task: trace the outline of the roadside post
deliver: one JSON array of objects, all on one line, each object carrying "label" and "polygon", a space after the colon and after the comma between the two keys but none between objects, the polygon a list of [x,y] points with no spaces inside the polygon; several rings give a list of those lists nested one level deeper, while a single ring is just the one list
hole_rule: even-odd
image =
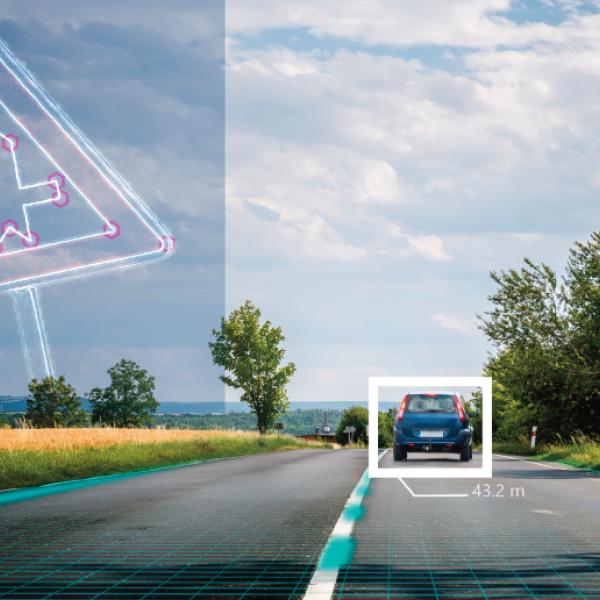
[{"label": "roadside post", "polygon": [[531,434],[531,441],[530,445],[531,449],[534,449],[536,444],[536,438],[538,426],[533,424]]},{"label": "roadside post", "polygon": [[353,435],[357,429],[353,426],[348,426],[344,429],[344,433],[346,433],[348,437],[348,445],[352,444],[353,440]]},{"label": "roadside post", "polygon": [[284,429],[284,425],[282,422],[279,422],[275,423],[275,429],[277,430],[278,436],[282,433],[280,432]]}]

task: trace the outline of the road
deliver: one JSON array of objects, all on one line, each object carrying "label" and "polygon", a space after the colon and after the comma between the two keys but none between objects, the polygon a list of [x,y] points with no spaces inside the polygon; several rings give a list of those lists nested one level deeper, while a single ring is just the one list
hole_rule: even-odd
[{"label": "road", "polygon": [[247,599],[301,597],[333,526],[353,487],[364,471],[366,458],[365,450],[337,451],[302,450],[260,455],[167,471],[0,508],[0,597],[10,598],[64,598],[242,598]]},{"label": "road", "polygon": [[[366,450],[320,451],[305,450],[228,460],[168,471],[2,507],[0,513],[0,598],[203,598],[302,599],[320,555],[348,497],[366,467]],[[421,498],[412,496],[399,480],[372,480],[363,504],[365,514],[355,522],[353,534],[355,549],[352,561],[338,572],[335,598],[600,598],[600,480],[589,474],[495,455],[494,480],[406,480],[414,494],[467,493],[465,498]],[[490,483],[490,497],[482,487],[480,497],[471,494],[477,484]]]},{"label": "road", "polygon": [[[582,598],[600,597],[600,480],[588,473],[494,455],[494,478],[490,480],[406,480],[414,494],[468,493],[467,498],[413,498],[397,480],[378,480],[372,483],[371,492],[365,499],[365,516],[357,524],[353,533],[356,545],[352,563],[339,573],[336,589],[336,598]],[[480,497],[471,493],[487,481],[491,488],[479,488]]]}]

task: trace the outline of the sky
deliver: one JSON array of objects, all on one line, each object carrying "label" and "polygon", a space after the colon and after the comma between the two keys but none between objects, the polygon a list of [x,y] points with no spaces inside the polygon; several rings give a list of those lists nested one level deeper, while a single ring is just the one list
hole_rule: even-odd
[{"label": "sky", "polygon": [[[104,370],[122,356],[133,357],[156,376],[160,401],[220,400],[223,393],[206,346],[219,317],[250,297],[285,334],[286,358],[297,363],[297,373],[289,387],[290,400],[366,400],[368,376],[479,376],[490,346],[477,327],[476,315],[489,309],[490,270],[517,267],[525,255],[561,270],[573,240],[585,240],[600,222],[598,159],[600,155],[600,18],[598,2],[570,0],[404,0],[252,0],[228,0],[225,13],[217,0],[160,2],[156,0],[110,2],[4,0],[0,35],[178,238],[178,253],[169,261],[133,270],[45,288],[41,294],[56,366],[84,391],[103,382]],[[24,393],[25,375],[9,299],[1,296],[1,363],[4,393]]]},{"label": "sky", "polygon": [[[177,0],[167,13],[164,1],[144,0],[141,12],[140,2],[109,0],[99,3],[70,0],[30,1],[4,0],[0,18],[0,37],[111,163],[178,240],[177,252],[170,260],[137,268],[43,287],[40,296],[56,374],[64,374],[82,395],[107,383],[106,370],[123,357],[135,360],[156,378],[157,396],[160,401],[224,401],[224,390],[210,356],[208,341],[211,329],[217,326],[224,311],[224,12],[222,0]],[[0,394],[26,394],[27,378],[10,297],[0,295],[0,375]]]},{"label": "sky", "polygon": [[491,347],[477,327],[476,315],[489,309],[490,270],[517,267],[525,256],[561,269],[573,240],[585,240],[600,221],[598,160],[600,156],[600,17],[597,3],[572,1],[444,0],[305,1],[230,0],[227,15],[227,303],[230,308],[250,296],[287,335],[288,356],[299,365],[289,396],[300,399],[365,399],[368,376],[478,376]]}]

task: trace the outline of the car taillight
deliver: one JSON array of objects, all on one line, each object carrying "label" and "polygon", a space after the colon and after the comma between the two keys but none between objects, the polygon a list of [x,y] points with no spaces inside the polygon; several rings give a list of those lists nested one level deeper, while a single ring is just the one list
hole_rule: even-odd
[{"label": "car taillight", "polygon": [[397,413],[397,421],[401,421],[405,412],[408,401],[409,396],[407,395],[406,395],[401,402]]},{"label": "car taillight", "polygon": [[455,407],[457,412],[460,420],[464,423],[467,421],[466,416],[463,405],[462,404],[458,396],[454,396]]}]

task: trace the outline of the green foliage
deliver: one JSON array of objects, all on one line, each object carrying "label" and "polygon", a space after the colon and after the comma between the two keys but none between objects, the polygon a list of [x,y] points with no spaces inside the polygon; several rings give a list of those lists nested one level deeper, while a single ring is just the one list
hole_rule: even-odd
[{"label": "green foliage", "polygon": [[241,307],[233,311],[227,319],[222,318],[220,330],[213,330],[214,342],[208,343],[215,364],[225,369],[226,374],[219,377],[225,384],[233,388],[242,390],[241,400],[249,404],[257,419],[257,430],[263,435],[271,428],[278,417],[288,409],[286,386],[297,369],[293,363],[281,366],[285,352],[279,345],[285,340],[280,327],[273,327],[270,321],[260,322],[261,312],[248,299]]},{"label": "green foliage", "polygon": [[500,442],[494,443],[494,450],[498,452],[531,456],[538,459],[561,462],[576,467],[600,470],[600,439],[595,436],[587,436],[583,434],[576,434],[567,439],[558,436],[554,442],[538,444],[535,449],[531,449],[529,436],[519,435],[517,440],[513,440],[509,442]]},{"label": "green foliage", "polygon": [[465,404],[465,409],[469,417],[470,424],[473,429],[473,443],[479,445],[482,441],[482,431],[483,397],[482,392],[479,390],[472,393],[470,398],[466,399]]},{"label": "green foliage", "polygon": [[[167,428],[183,428],[207,430],[215,429],[257,431],[257,416],[248,412],[231,412],[225,414],[189,415],[157,415],[155,421],[157,425],[163,425]],[[314,432],[316,426],[320,427],[323,423],[323,409],[296,409],[281,415],[280,419],[284,426],[283,433],[295,435],[310,434]],[[328,419],[330,427],[335,430],[341,418],[342,410],[328,409]]]},{"label": "green foliage", "polygon": [[368,408],[357,406],[353,406],[343,411],[340,421],[336,429],[336,439],[338,443],[347,444],[348,440],[348,434],[344,433],[344,429],[349,426],[355,427],[355,431],[353,435],[353,439],[355,443],[359,443],[366,444],[368,440]]},{"label": "green foliage", "polygon": [[25,415],[22,413],[0,413],[0,429],[9,429],[15,427],[17,423],[25,418]]},{"label": "green foliage", "polygon": [[391,408],[386,411],[379,411],[378,416],[379,419],[378,424],[378,448],[391,448],[393,445],[393,429],[397,411]]},{"label": "green foliage", "polygon": [[155,379],[133,361],[123,359],[107,371],[110,378],[110,385],[104,389],[94,388],[88,396],[92,413],[92,421],[118,427],[141,427],[149,425],[158,407],[158,403],[154,395]]},{"label": "green foliage", "polygon": [[549,439],[559,434],[567,436],[577,431],[591,434],[600,430],[600,234],[596,231],[586,243],[576,243],[570,252],[565,275],[560,278],[548,265],[538,265],[527,259],[519,270],[493,272],[491,276],[498,289],[489,298],[494,307],[481,318],[483,330],[496,348],[486,366],[486,373],[494,378],[494,431],[497,439],[507,439],[515,436],[515,432],[524,432],[533,424],[539,424],[539,437]]},{"label": "green foliage", "polygon": [[49,376],[40,381],[33,379],[28,386],[30,394],[27,400],[27,411],[25,416],[29,424],[35,427],[51,428],[56,427],[68,427],[79,426],[85,423],[87,417],[85,412],[82,408],[80,399],[74,387],[67,383],[64,375],[57,378]]}]

